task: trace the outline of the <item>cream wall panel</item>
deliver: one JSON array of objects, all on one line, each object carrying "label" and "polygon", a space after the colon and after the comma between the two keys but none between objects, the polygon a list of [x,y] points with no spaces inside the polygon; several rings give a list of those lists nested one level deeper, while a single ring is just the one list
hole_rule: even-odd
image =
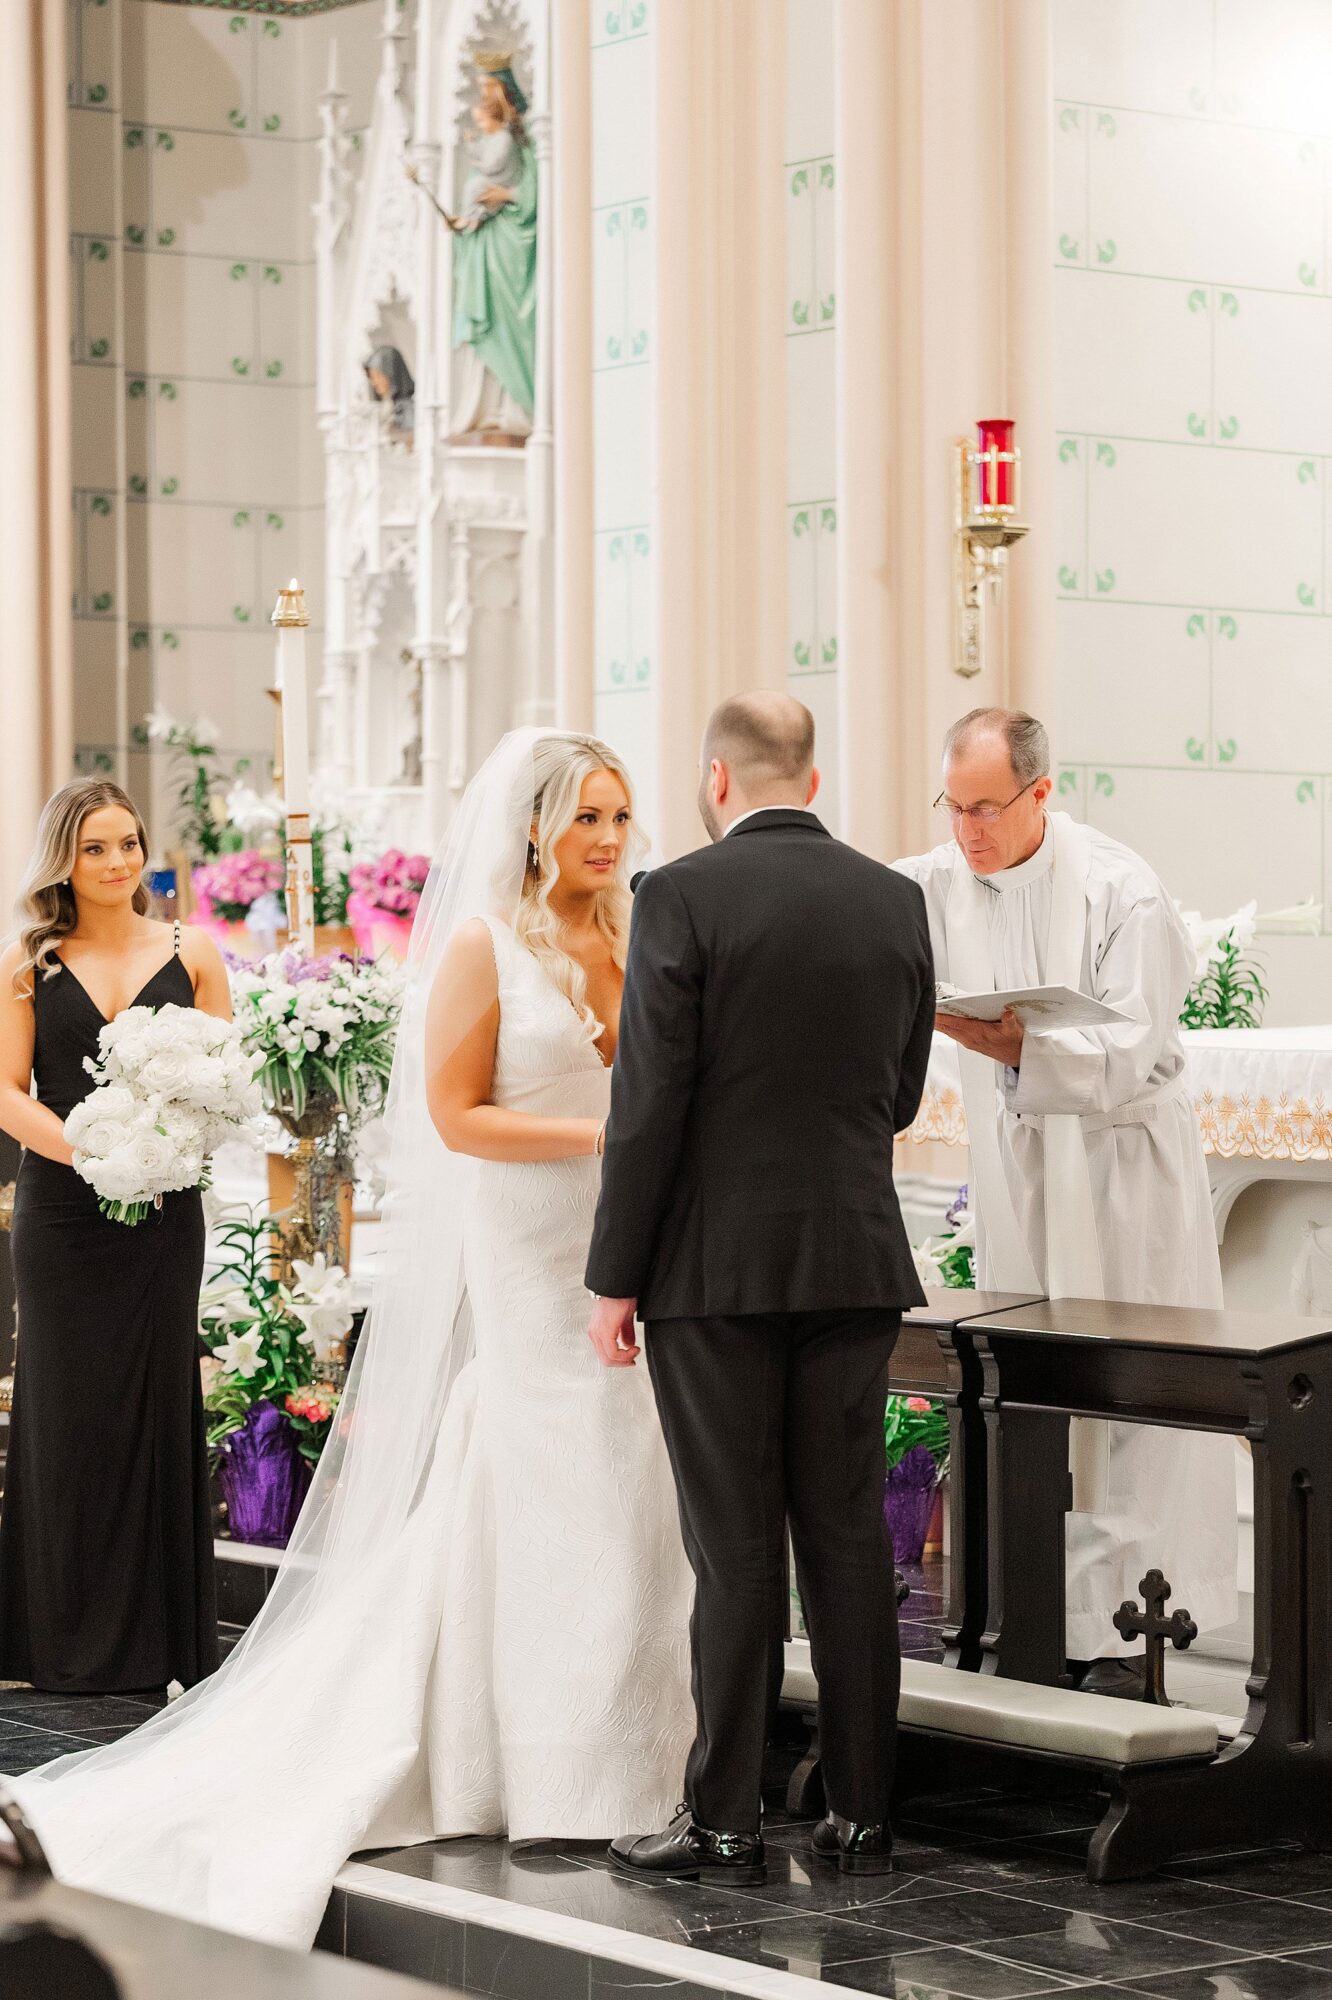
[{"label": "cream wall panel", "polygon": [[1211,76],[1214,0],[1056,0],[1054,84],[1056,96],[1168,112],[1183,112],[1196,107],[1196,94],[1207,89]]},{"label": "cream wall panel", "polygon": [[246,265],[215,257],[187,257],[174,252],[131,252],[126,262],[126,361],[131,369],[160,376],[235,379],[236,362],[252,368],[255,354],[257,309],[254,283],[248,278]]},{"label": "cream wall panel", "polygon": [[836,484],[835,377],[834,335],[829,331],[787,340],[787,497],[792,502],[833,496]]},{"label": "cream wall panel", "polygon": [[302,54],[303,27],[299,21],[250,20],[254,64],[253,116],[249,130],[288,142],[302,137],[310,124],[310,112],[314,110],[314,131],[317,135],[317,92],[324,86],[324,75],[313,76],[308,61]]},{"label": "cream wall panel", "polygon": [[1226,307],[1215,314],[1215,408],[1224,435],[1247,447],[1305,454],[1332,453],[1332,297],[1304,297],[1240,290],[1222,294]]},{"label": "cream wall panel", "polygon": [[206,252],[240,258],[298,259],[309,252],[310,218],[295,197],[301,159],[295,147],[262,139],[156,128],[151,135],[151,226],[154,242],[160,244],[163,229],[171,229],[173,246],[186,252]]},{"label": "cream wall panel", "polygon": [[1060,268],[1055,271],[1055,307],[1061,332],[1055,359],[1054,404],[1061,427],[1089,431],[1101,426],[1114,435],[1188,439],[1208,424],[1212,398],[1213,303],[1211,289],[1177,281],[1140,279],[1084,269]]},{"label": "cream wall panel", "polygon": [[[841,822],[840,761],[840,728],[837,700],[837,677],[834,672],[796,678],[789,683],[791,691],[814,715],[816,735],[816,762],[821,775],[820,790],[815,802],[815,808],[826,825],[835,832]],[[891,783],[890,774],[885,770],[884,783]]]},{"label": "cream wall panel", "polygon": [[236,523],[235,511],[221,506],[147,502],[140,507],[143,557],[140,595],[137,591],[130,610],[138,622],[175,629],[203,626],[231,629],[248,626],[259,629],[262,589],[258,575],[258,534],[252,520]]},{"label": "cream wall panel", "polygon": [[598,371],[594,384],[594,414],[596,441],[596,520],[598,530],[651,523],[653,511],[650,440],[651,410],[651,384],[647,368]]},{"label": "cream wall panel", "polygon": [[1323,248],[1323,195],[1318,146],[1290,135],[1117,110],[1084,117],[1089,177],[1088,226],[1084,260],[1135,272],[1236,285],[1267,286],[1296,291],[1316,284]]},{"label": "cream wall panel", "polygon": [[1304,774],[1303,760],[1313,755],[1321,767],[1332,761],[1332,632],[1327,618],[1278,617],[1242,612],[1213,621],[1219,629],[1213,646],[1214,728],[1217,756],[1239,768]]},{"label": "cream wall panel", "polygon": [[651,119],[643,114],[653,99],[652,38],[644,34],[613,47],[600,48],[593,57],[597,79],[595,103],[596,136],[593,151],[593,205],[596,210],[632,197],[645,198],[652,186]]},{"label": "cream wall panel", "polygon": [[1088,819],[1145,856],[1176,898],[1188,906],[1219,915],[1252,896],[1262,910],[1277,909],[1319,892],[1323,867],[1322,787],[1284,775],[1112,769],[1094,773],[1088,797]]},{"label": "cream wall panel", "polygon": [[786,154],[788,161],[830,155],[833,149],[835,118],[835,62],[833,17],[824,0],[786,0],[786,77],[785,110]]},{"label": "cream wall panel", "polygon": [[174,649],[162,646],[160,633],[154,633],[154,671],[158,697],[172,714],[192,716],[203,713],[218,724],[220,746],[229,754],[251,755],[264,766],[260,778],[271,766],[274,708],[265,691],[272,674],[272,642],[270,632],[231,632],[183,631]]},{"label": "cream wall panel", "polygon": [[70,228],[76,233],[113,235],[118,231],[112,175],[115,148],[120,142],[120,120],[106,109],[70,109],[68,125]]},{"label": "cream wall panel", "polygon": [[[157,497],[167,497],[165,483],[174,479],[173,493],[183,500],[214,499],[245,507],[260,497],[265,504],[293,506],[300,503],[300,439],[305,400],[299,387],[203,382],[159,385],[151,400],[154,428],[153,461],[157,471]],[[163,387],[174,387],[175,395],[163,395]]]},{"label": "cream wall panel", "polygon": [[[1211,694],[1209,618],[1186,613],[1181,609],[1069,600],[1057,606],[1057,647],[1060,663],[1054,748],[1060,763],[1137,762],[1147,754],[1171,765],[1206,760],[1210,736]],[[1144,724],[1150,720],[1150,749]]]},{"label": "cream wall panel", "polygon": [[233,131],[237,119],[249,120],[253,112],[254,45],[260,22],[244,14],[193,6],[164,7],[159,0],[124,0],[124,56],[125,114],[128,119],[212,131]]},{"label": "cream wall panel", "polygon": [[1314,610],[1319,602],[1322,568],[1322,496],[1319,481],[1301,482],[1300,463],[1294,456],[1124,441],[1099,449],[1105,440],[1083,439],[1087,468],[1087,555],[1082,594],[1193,607],[1200,604],[1283,611]]},{"label": "cream wall panel", "polygon": [[[636,820],[651,846],[654,861],[664,858],[658,845],[661,821],[656,779],[655,707],[650,688],[622,690],[598,690],[596,697],[596,731],[623,759],[634,783]],[[700,822],[699,845],[705,837]]]},{"label": "cream wall panel", "polygon": [[1332,98],[1328,91],[1332,73],[1332,14],[1323,0],[1264,0],[1257,7],[1252,0],[1215,0],[1215,72],[1210,109],[1250,124],[1279,127],[1309,133],[1332,134]]},{"label": "cream wall panel", "polygon": [[1054,520],[1050,541],[1055,563],[1055,580],[1061,594],[1089,595],[1087,527],[1089,464],[1095,450],[1095,441],[1087,436],[1067,435],[1058,440],[1052,495]]},{"label": "cream wall panel", "polygon": [[113,621],[80,619],[75,626],[76,653],[78,669],[75,680],[74,723],[77,763],[86,770],[92,760],[90,753],[107,753],[116,743],[116,682],[117,630]]},{"label": "cream wall panel", "polygon": [[75,487],[110,489],[119,484],[116,451],[116,407],[121,392],[119,372],[90,365],[75,365],[71,370],[72,392],[71,436],[72,440],[72,476]]}]

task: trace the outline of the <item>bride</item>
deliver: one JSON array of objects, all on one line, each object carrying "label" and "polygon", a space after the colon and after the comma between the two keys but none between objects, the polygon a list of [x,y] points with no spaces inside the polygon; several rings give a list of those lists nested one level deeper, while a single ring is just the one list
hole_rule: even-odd
[{"label": "bride", "polygon": [[6,1783],[64,1882],[274,1942],[309,1944],[338,1869],[352,1851],[464,1834],[595,1840],[670,1817],[693,1728],[686,1635],[691,1592],[666,1454],[643,1370],[602,1368],[588,1340],[583,1268],[592,1225],[627,942],[632,824],[629,778],[614,753],[593,738],[529,730],[506,737],[468,789],[420,903],[389,1103],[392,1150],[375,1295],[344,1398],[343,1413],[262,1612],[220,1671],[119,1743],[67,1757]]}]

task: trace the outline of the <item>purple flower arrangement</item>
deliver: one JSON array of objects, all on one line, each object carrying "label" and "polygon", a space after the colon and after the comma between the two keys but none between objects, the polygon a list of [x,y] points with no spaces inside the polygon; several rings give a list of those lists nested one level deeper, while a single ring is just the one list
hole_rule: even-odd
[{"label": "purple flower arrangement", "polygon": [[372,863],[356,864],[351,871],[351,889],[363,905],[410,922],[414,918],[429,871],[429,858],[423,855],[409,855],[398,849],[390,849]]},{"label": "purple flower arrangement", "polygon": [[202,912],[232,922],[242,922],[251,908],[261,897],[278,892],[283,886],[283,868],[280,861],[263,855],[256,849],[245,849],[221,855],[192,869],[192,884]]}]

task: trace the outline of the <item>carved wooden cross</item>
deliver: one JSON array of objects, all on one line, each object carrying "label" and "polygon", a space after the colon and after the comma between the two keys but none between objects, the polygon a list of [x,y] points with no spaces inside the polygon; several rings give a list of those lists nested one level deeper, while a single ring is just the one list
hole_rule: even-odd
[{"label": "carved wooden cross", "polygon": [[1171,1593],[1171,1587],[1159,1569],[1151,1569],[1139,1584],[1145,1609],[1141,1611],[1134,1600],[1125,1600],[1113,1617],[1113,1624],[1125,1640],[1144,1635],[1146,1642],[1146,1675],[1143,1699],[1157,1705],[1170,1705],[1164,1687],[1164,1656],[1166,1639],[1178,1650],[1185,1650],[1198,1635],[1198,1627],[1186,1610],[1178,1609],[1167,1618],[1163,1608]]}]

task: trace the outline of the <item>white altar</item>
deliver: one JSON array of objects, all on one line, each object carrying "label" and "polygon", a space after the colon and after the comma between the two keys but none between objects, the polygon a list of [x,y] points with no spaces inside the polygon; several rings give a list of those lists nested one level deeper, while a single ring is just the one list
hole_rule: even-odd
[{"label": "white altar", "polygon": [[[1227,1305],[1243,1309],[1290,1310],[1292,1277],[1308,1225],[1332,1229],[1332,1025],[1301,1028],[1186,1031],[1187,1077],[1206,1151]],[[932,1228],[965,1177],[966,1122],[953,1043],[936,1036],[923,1104],[899,1158],[907,1206],[929,1216]],[[912,1171],[915,1146],[950,1149],[919,1157],[932,1171]]]}]

